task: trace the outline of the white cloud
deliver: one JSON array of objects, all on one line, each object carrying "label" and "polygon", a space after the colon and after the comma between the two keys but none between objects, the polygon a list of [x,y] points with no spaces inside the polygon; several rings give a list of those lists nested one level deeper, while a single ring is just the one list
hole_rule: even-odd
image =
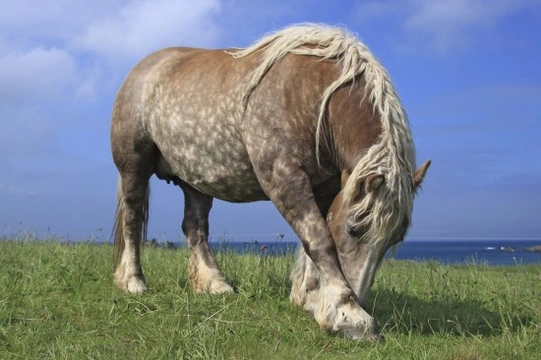
[{"label": "white cloud", "polygon": [[59,96],[71,85],[74,80],[77,66],[76,61],[66,50],[55,48],[48,48],[38,47],[31,50],[23,52],[4,52],[3,56],[0,56],[0,97],[3,102],[7,102],[11,104],[17,103],[32,102],[44,100],[49,100]]},{"label": "white cloud", "polygon": [[80,49],[93,52],[111,63],[121,63],[138,59],[147,54],[162,47],[179,45],[206,46],[212,46],[218,35],[218,29],[212,19],[220,10],[220,2],[216,0],[202,0],[196,1],[184,0],[180,1],[168,0],[143,0],[130,2],[112,12],[109,16],[88,25],[83,34],[75,39],[73,44]]},{"label": "white cloud", "polygon": [[82,31],[94,19],[103,18],[127,1],[123,0],[55,0],[49,1],[19,0],[8,2],[2,2],[0,12],[0,30],[2,34],[16,42],[17,46],[32,46],[38,42],[51,41],[57,43],[71,38]]},{"label": "white cloud", "polygon": [[462,46],[468,43],[477,30],[489,27],[525,4],[525,2],[517,0],[432,0],[430,1],[415,1],[416,7],[415,11],[405,22],[404,29],[411,34],[425,40],[435,49],[441,52],[445,52],[457,45]]},{"label": "white cloud", "polygon": [[519,10],[527,9],[535,4],[539,5],[540,0],[397,0],[381,1],[359,1],[357,8],[358,17],[364,22],[377,21],[384,19],[390,24],[397,23],[402,29],[405,40],[397,42],[405,47],[413,44],[425,46],[442,53],[474,43],[477,33],[496,24],[506,16],[510,15]]},{"label": "white cloud", "polygon": [[39,194],[39,192],[35,190],[31,189],[29,189],[14,185],[5,185],[1,183],[0,184],[0,193],[2,192],[20,196],[35,196]]}]

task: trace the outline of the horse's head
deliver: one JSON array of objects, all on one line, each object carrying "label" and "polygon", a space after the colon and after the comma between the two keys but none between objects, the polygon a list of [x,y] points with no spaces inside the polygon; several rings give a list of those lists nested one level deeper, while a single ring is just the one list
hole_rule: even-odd
[{"label": "horse's head", "polygon": [[[404,191],[400,186],[388,184],[393,179],[386,179],[384,175],[374,174],[363,178],[355,183],[357,190],[354,196],[346,200],[345,185],[348,181],[349,174],[345,173],[342,177],[342,190],[334,200],[328,213],[327,222],[335,243],[339,257],[342,270],[350,286],[358,298],[359,303],[363,305],[366,301],[373,282],[377,268],[386,251],[392,246],[403,240],[410,225],[412,208],[410,202],[403,203],[401,196],[394,196],[390,187],[394,187],[396,191]],[[431,161],[427,161],[411,175],[411,179],[400,184],[408,184],[411,188],[407,192],[413,195],[422,182]]]}]

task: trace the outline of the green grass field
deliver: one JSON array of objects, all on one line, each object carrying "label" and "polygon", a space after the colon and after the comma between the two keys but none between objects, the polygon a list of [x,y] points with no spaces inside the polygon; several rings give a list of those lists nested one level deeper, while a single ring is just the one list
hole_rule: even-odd
[{"label": "green grass field", "polygon": [[187,286],[186,268],[189,253],[185,250],[174,251],[147,247],[143,253],[143,263],[150,291],[138,296],[125,294],[114,287],[112,281],[112,247],[87,244],[65,245],[57,243],[0,241],[0,359],[350,359],[540,359],[541,348],[541,266],[490,267],[481,265],[446,266],[433,263],[417,263],[405,261],[386,261],[379,270],[367,310],[375,316],[385,340],[375,344],[349,340],[323,333],[308,313],[289,303],[289,274],[293,261],[292,257],[273,257],[220,253],[216,255],[223,271],[237,291],[235,295],[195,295]]}]

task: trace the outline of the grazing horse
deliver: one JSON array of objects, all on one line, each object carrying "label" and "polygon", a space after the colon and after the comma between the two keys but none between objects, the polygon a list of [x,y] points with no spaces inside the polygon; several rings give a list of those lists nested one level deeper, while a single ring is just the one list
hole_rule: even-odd
[{"label": "grazing horse", "polygon": [[149,179],[153,174],[180,187],[185,195],[185,210],[182,225],[191,253],[188,272],[191,286],[195,292],[224,293],[234,292],[218,268],[208,245],[208,218],[214,197],[231,202],[271,200],[298,236],[302,244],[292,275],[291,300],[311,312],[322,329],[354,338],[377,339],[373,319],[363,308],[378,266],[386,250],[403,239],[410,224],[414,195],[429,165],[429,160],[416,171],[414,146],[406,115],[388,74],[365,45],[345,29],[309,24],[291,26],[265,37],[246,49],[214,50],[178,47],[161,50],[143,59],[130,73],[117,94],[112,115],[111,136],[113,158],[119,172],[118,205],[114,234],[115,258],[115,282],[122,289],[139,294],[147,289],[140,261],[140,242],[145,236],[148,214]]}]

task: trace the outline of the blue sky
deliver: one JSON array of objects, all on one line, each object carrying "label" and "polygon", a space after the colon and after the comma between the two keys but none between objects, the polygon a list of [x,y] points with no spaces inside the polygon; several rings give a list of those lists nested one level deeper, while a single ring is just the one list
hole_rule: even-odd
[{"label": "blue sky", "polygon": [[[427,158],[434,161],[416,202],[410,238],[541,238],[541,70],[541,0],[391,0],[387,1],[225,0],[130,0],[22,0],[0,4],[0,235],[20,234],[27,230],[40,236],[55,235],[72,238],[109,237],[113,221],[117,175],[111,159],[109,143],[110,114],[115,93],[132,66],[145,55],[164,46],[183,45],[217,48],[246,46],[268,32],[296,22],[319,22],[344,25],[363,39],[390,72],[410,118],[419,164]],[[214,240],[220,236],[239,240],[284,234],[292,241],[292,232],[269,201],[238,205],[216,201],[211,216],[211,230]],[[184,197],[179,189],[153,179],[152,184],[150,235],[162,239],[182,239],[180,228]]]}]

